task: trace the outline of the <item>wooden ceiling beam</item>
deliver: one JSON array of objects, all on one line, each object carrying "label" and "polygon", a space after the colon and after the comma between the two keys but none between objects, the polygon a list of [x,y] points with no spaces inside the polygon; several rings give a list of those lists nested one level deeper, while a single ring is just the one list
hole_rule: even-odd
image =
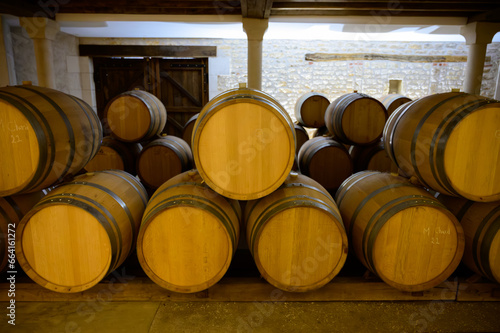
[{"label": "wooden ceiling beam", "polygon": [[[271,16],[330,16],[334,17],[339,16],[373,16],[378,13],[372,10],[368,11],[362,10],[330,10],[326,9],[318,10],[293,10],[285,9],[287,10],[271,9]],[[468,12],[436,11],[402,11],[392,12],[388,10],[380,10],[380,14],[385,16],[390,15],[397,17],[467,17],[471,14],[473,15],[481,13],[479,12]]]},{"label": "wooden ceiling beam", "polygon": [[274,10],[291,9],[299,10],[324,9],[342,9],[379,10],[384,9],[388,10],[393,9],[399,11],[425,11],[429,10],[434,11],[488,11],[493,9],[498,6],[495,4],[464,3],[451,5],[444,3],[400,3],[395,6],[394,4],[390,5],[386,2],[314,2],[309,2],[305,1],[299,2],[278,2],[274,1],[272,9]]},{"label": "wooden ceiling beam", "polygon": [[258,18],[260,19],[269,18],[273,4],[273,0],[241,0],[241,10],[243,18]]},{"label": "wooden ceiling beam", "polygon": [[479,22],[500,22],[500,7],[498,7],[494,9],[487,12],[485,12],[478,14],[469,16],[468,23]]}]

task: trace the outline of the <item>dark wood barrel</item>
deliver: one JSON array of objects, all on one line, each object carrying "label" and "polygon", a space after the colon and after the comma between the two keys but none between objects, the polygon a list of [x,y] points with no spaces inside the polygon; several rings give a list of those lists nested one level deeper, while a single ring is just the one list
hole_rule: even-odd
[{"label": "dark wood barrel", "polygon": [[329,134],[328,128],[325,126],[315,129],[312,135],[313,137],[326,136],[332,136],[330,132]]},{"label": "dark wood barrel", "polygon": [[353,163],[348,151],[342,144],[329,137],[316,137],[306,142],[302,147],[298,155],[298,161],[299,169],[301,173],[310,177],[319,183],[329,191],[334,191],[340,186],[342,182],[352,174],[353,170]]},{"label": "dark wood barrel", "polygon": [[307,132],[304,127],[298,124],[294,124],[296,139],[296,152],[298,152],[304,143],[309,140],[309,136]]},{"label": "dark wood barrel", "polygon": [[113,98],[106,106],[103,116],[103,120],[111,132],[111,135],[120,140],[126,142],[141,142],[149,139],[156,135],[159,135],[165,126],[167,119],[167,112],[162,102],[155,96],[148,92],[140,90],[134,90],[125,92]]},{"label": "dark wood barrel", "polygon": [[39,191],[81,170],[92,158],[98,152],[102,136],[102,127],[96,114],[89,105],[80,99],[55,90],[39,87],[26,85],[0,88],[0,196],[7,196],[20,193]]},{"label": "dark wood barrel", "polygon": [[167,180],[181,173],[193,168],[193,159],[191,150],[188,144],[180,138],[173,136],[164,136],[151,142],[142,149],[137,162],[137,169],[138,175],[142,182],[148,187],[155,189],[161,186]]},{"label": "dark wood barrel", "polygon": [[138,157],[142,149],[142,145],[138,143],[128,143],[122,142],[110,136],[105,136],[102,141],[101,146],[98,152],[90,162],[85,166],[84,171],[86,172],[90,172],[115,169],[116,170],[122,170],[134,175],[136,175],[136,165]]},{"label": "dark wood barrel", "polygon": [[199,115],[199,113],[193,115],[185,124],[183,128],[182,135],[182,139],[191,147],[192,134],[194,127],[196,121]]},{"label": "dark wood barrel", "polygon": [[157,190],[149,202],[142,221],[137,244],[137,252],[140,264],[149,277],[158,285],[172,291],[186,293],[192,293],[206,289],[218,282],[226,272],[229,266],[238,242],[239,234],[239,225],[241,218],[241,210],[238,202],[224,197],[211,190],[204,182],[196,170],[192,170],[176,176],[165,183]]},{"label": "dark wood barrel", "polygon": [[[17,228],[19,222],[30,209],[43,198],[45,192],[41,191],[8,197],[0,197],[0,273],[5,270],[11,270],[16,271],[15,266],[15,235]],[[6,264],[13,265],[14,269],[9,267]]]},{"label": "dark wood barrel", "polygon": [[79,292],[90,288],[98,283],[106,276],[122,264],[134,247],[142,216],[147,203],[147,194],[137,179],[124,171],[112,170],[85,174],[77,177],[72,181],[50,191],[20,222],[16,235],[16,251],[19,264],[29,277],[41,286],[54,291],[65,293]]},{"label": "dark wood barrel", "polygon": [[421,98],[406,104],[395,110],[389,119],[384,130],[384,139],[389,156],[408,177],[414,176],[426,187],[447,195],[464,197],[470,200],[487,202],[500,200],[500,126],[500,102],[483,97],[462,93],[442,93]]},{"label": "dark wood barrel", "polygon": [[413,185],[406,178],[374,171],[364,171],[355,174],[348,178],[337,191],[335,198],[342,216],[355,255],[367,268],[391,286],[404,291],[423,291],[439,285],[454,272],[461,260],[464,249],[464,236],[462,227],[450,211],[424,189]]},{"label": "dark wood barrel", "polygon": [[368,170],[385,172],[398,174],[398,169],[396,165],[388,155],[384,147],[384,141],[380,141],[370,146],[350,146],[349,152],[353,161],[354,172]]},{"label": "dark wood barrel", "polygon": [[457,218],[460,222],[464,230],[465,238],[465,246],[464,255],[462,260],[465,265],[475,272],[495,282],[500,283],[500,201],[483,203],[484,202],[475,202],[462,198],[439,195],[438,198]]},{"label": "dark wood barrel", "polygon": [[207,184],[218,193],[227,197],[239,200],[249,200],[259,198],[269,194],[281,185],[288,175],[294,162],[296,140],[295,135],[294,124],[284,108],[272,97],[260,91],[245,88],[227,91],[211,100],[202,110],[196,122],[192,138],[192,148],[196,167]]},{"label": "dark wood barrel", "polygon": [[295,105],[295,116],[298,122],[302,125],[306,127],[317,128],[325,126],[325,112],[330,103],[326,95],[316,92],[308,92],[299,97]]},{"label": "dark wood barrel", "polygon": [[347,237],[338,209],[333,199],[321,185],[310,178],[296,173],[291,173],[282,186],[271,194],[263,198],[247,202],[245,209],[245,214],[247,241],[257,266],[262,276],[270,283],[276,287],[286,291],[304,292],[322,287],[336,276],[343,266],[346,259],[348,250]]},{"label": "dark wood barrel", "polygon": [[376,142],[381,138],[385,123],[387,119],[387,111],[381,102],[365,94],[357,93],[350,93],[341,96],[331,103],[327,109],[325,115],[325,123],[329,131],[335,138],[344,143],[352,145],[368,145]]},{"label": "dark wood barrel", "polygon": [[411,99],[403,95],[399,94],[389,94],[381,97],[379,100],[384,106],[386,109],[389,117],[398,107],[399,107],[404,104],[411,101]]}]

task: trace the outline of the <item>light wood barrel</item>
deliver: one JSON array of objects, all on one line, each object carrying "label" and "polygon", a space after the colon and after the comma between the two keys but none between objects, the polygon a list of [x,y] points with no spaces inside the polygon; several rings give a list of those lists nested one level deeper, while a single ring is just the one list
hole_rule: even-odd
[{"label": "light wood barrel", "polygon": [[384,139],[389,156],[408,177],[414,176],[426,187],[447,195],[464,197],[470,200],[487,202],[500,200],[500,102],[483,97],[460,93],[442,93],[421,98],[400,107],[390,117],[384,130]]},{"label": "light wood barrel", "polygon": [[125,92],[115,97],[107,104],[103,115],[103,119],[111,131],[111,135],[120,140],[126,142],[138,142],[145,141],[154,136],[159,135],[165,126],[167,119],[167,112],[162,102],[155,96],[148,92],[140,90],[134,90]]},{"label": "light wood barrel", "polygon": [[413,100],[403,95],[399,94],[389,94],[381,97],[379,100],[384,106],[386,109],[389,117],[398,107],[399,107],[404,104]]},{"label": "light wood barrel", "polygon": [[184,126],[182,134],[182,138],[191,148],[192,134],[195,123],[199,115],[199,113],[197,113],[188,120]]},{"label": "light wood barrel", "polygon": [[298,124],[294,124],[296,139],[296,152],[298,152],[304,143],[309,140],[309,136],[307,132],[304,128],[304,127]]},{"label": "light wood barrel", "polygon": [[161,186],[167,180],[185,171],[190,170],[193,166],[193,159],[191,150],[188,144],[180,138],[173,136],[165,136],[153,141],[144,147],[138,159],[137,166],[138,175],[142,182],[148,187],[155,189]]},{"label": "light wood barrel", "polygon": [[464,236],[462,228],[453,214],[424,189],[411,184],[405,178],[375,171],[365,171],[354,174],[344,182],[337,192],[335,198],[342,216],[352,247],[358,259],[371,271],[391,286],[404,291],[423,291],[438,285],[448,278],[459,265],[464,249]]},{"label": "light wood barrel", "polygon": [[335,191],[341,185],[343,181],[351,175],[353,171],[353,165],[352,160],[346,148],[340,143],[329,137],[316,137],[306,142],[302,147],[298,155],[298,164],[301,173],[310,177],[319,183],[329,191]]},{"label": "light wood barrel", "polygon": [[350,146],[349,152],[353,161],[354,172],[357,172],[367,170],[378,171],[398,174],[398,169],[395,163],[391,159],[384,148],[384,141],[380,141],[370,146]]},{"label": "light wood barrel", "polygon": [[465,236],[465,246],[464,255],[462,260],[465,265],[475,272],[495,282],[500,283],[500,201],[487,203],[470,201],[466,199],[441,195],[437,198],[455,215],[460,222],[463,228]]},{"label": "light wood barrel", "polygon": [[0,197],[0,274],[7,266],[7,264],[15,266],[15,258],[14,254],[15,246],[15,234],[19,222],[28,211],[39,201],[43,198],[44,194],[42,191],[15,196],[7,197]]},{"label": "light wood barrel", "polygon": [[137,179],[124,171],[115,170],[90,173],[76,177],[73,181],[55,188],[30,211],[22,220],[16,234],[16,251],[19,264],[29,277],[41,286],[54,291],[65,293],[79,292],[91,288],[122,264],[134,247],[141,220],[147,201],[147,194]]},{"label": "light wood barrel", "polygon": [[330,103],[328,99],[324,94],[316,92],[309,92],[299,97],[295,105],[295,116],[298,122],[302,125],[308,127],[317,128],[325,126],[325,112]]},{"label": "light wood barrel", "polygon": [[270,193],[280,186],[291,170],[294,160],[296,143],[294,125],[284,108],[271,97],[262,92],[246,88],[228,91],[216,97],[207,104],[200,113],[194,128],[192,144],[194,161],[202,177],[212,189],[224,196],[239,200],[249,200],[262,197]]},{"label": "light wood barrel", "polygon": [[191,170],[169,180],[158,189],[149,202],[142,221],[137,244],[137,252],[140,264],[149,277],[160,286],[172,291],[184,293],[192,293],[206,289],[218,282],[226,272],[236,249],[239,236],[239,225],[241,217],[241,210],[238,201],[225,198],[219,195],[207,186],[196,170]]},{"label": "light wood barrel", "polygon": [[90,172],[115,169],[116,170],[122,170],[134,175],[136,174],[136,165],[139,154],[141,152],[142,148],[141,144],[137,143],[124,143],[110,136],[108,136],[103,138],[99,151],[89,163],[84,168],[86,172]]},{"label": "light wood barrel", "polygon": [[316,289],[321,287],[333,279],[342,268],[346,259],[348,250],[347,237],[337,206],[326,190],[318,183],[308,177],[295,173],[291,173],[282,186],[270,195],[247,203],[245,213],[247,241],[257,266],[262,276],[275,287],[288,291],[303,292]]},{"label": "light wood barrel", "polygon": [[77,98],[52,89],[33,86],[14,86],[0,88],[0,196],[7,196],[19,193],[39,191],[50,186],[68,176],[81,170],[97,152],[102,138],[102,127],[96,114],[87,103]]},{"label": "light wood barrel", "polygon": [[329,131],[335,138],[344,143],[352,145],[368,145],[376,142],[381,138],[385,123],[387,119],[387,111],[381,102],[367,95],[359,93],[349,93],[338,98],[329,105],[325,114],[325,123]]}]

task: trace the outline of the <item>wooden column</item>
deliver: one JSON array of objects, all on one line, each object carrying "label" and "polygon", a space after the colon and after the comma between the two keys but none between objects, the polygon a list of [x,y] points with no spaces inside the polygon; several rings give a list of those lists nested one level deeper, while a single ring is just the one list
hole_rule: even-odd
[{"label": "wooden column", "polygon": [[496,32],[500,30],[500,24],[496,23],[478,22],[474,22],[466,25],[461,28],[461,34],[465,37],[467,46],[469,44],[466,70],[463,91],[467,93],[478,95],[480,94],[487,44],[491,43],[492,39]]},{"label": "wooden column", "polygon": [[39,17],[33,18],[21,17],[20,22],[21,26],[25,29],[29,36],[33,39],[36,61],[38,82],[39,86],[55,89],[56,87],[53,51],[52,43],[59,29],[59,24],[52,20]]},{"label": "wooden column", "polygon": [[243,29],[247,35],[248,45],[248,63],[247,67],[248,75],[248,87],[251,88],[261,90],[262,84],[262,43],[264,34],[268,27],[268,19],[243,18]]}]

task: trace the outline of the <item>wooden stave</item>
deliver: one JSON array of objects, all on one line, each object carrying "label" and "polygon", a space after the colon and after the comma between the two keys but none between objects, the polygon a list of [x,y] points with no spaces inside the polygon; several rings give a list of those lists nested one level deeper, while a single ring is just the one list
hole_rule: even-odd
[{"label": "wooden stave", "polygon": [[[338,142],[330,137],[317,137],[307,141],[299,152],[297,157],[298,165],[300,172],[305,175],[311,177],[310,174],[309,165],[312,160],[317,152],[324,148],[331,147],[337,148],[341,150],[348,158],[350,165],[347,167],[349,171],[346,173],[352,174],[353,166],[353,162],[351,157],[348,151],[343,144]],[[328,191],[336,190],[336,188],[327,188]],[[313,179],[316,181],[320,183],[322,182],[318,179]],[[339,186],[342,185],[340,181]],[[323,188],[326,186],[322,184]]]},{"label": "wooden stave", "polygon": [[[391,116],[384,129],[384,141],[388,143],[386,149],[391,159],[395,162],[402,173],[408,177],[416,177],[421,184],[425,187],[447,195],[464,197],[470,200],[487,202],[500,200],[500,192],[489,196],[482,196],[460,191],[452,184],[445,169],[444,156],[447,141],[453,133],[453,131],[466,116],[460,116],[464,112],[470,112],[469,115],[489,107],[497,101],[478,96],[462,93],[442,93],[427,96],[402,105]],[[433,122],[434,120],[442,122],[437,127]],[[432,132],[432,137],[426,136],[426,132]],[[421,162],[416,161],[418,152],[418,158]],[[473,106],[465,108],[468,104]],[[453,121],[457,123],[453,127]]]},{"label": "wooden stave", "polygon": [[[137,168],[136,166],[137,173],[143,184],[147,187],[153,189],[157,189],[159,186],[152,184],[145,179],[147,178],[141,170],[140,164],[143,160],[148,152],[149,149],[160,146],[168,149],[174,153],[179,159],[181,167],[181,173],[191,169],[193,166],[193,157],[191,149],[187,143],[180,138],[174,136],[170,136],[166,135],[154,140],[147,144],[142,150],[137,159]],[[169,178],[164,180],[166,181],[176,175],[174,174]]]},{"label": "wooden stave", "polygon": [[388,94],[379,98],[378,100],[383,104],[387,111],[389,116],[399,107],[404,104],[412,101],[411,99],[401,94]]},{"label": "wooden stave", "polygon": [[[40,155],[37,169],[31,179],[13,189],[0,191],[0,196],[4,196],[39,191],[72,176],[81,170],[93,157],[99,149],[102,138],[102,126],[96,114],[86,102],[78,98],[53,89],[27,85],[0,88],[0,99],[12,105],[26,117],[34,129],[37,138]],[[67,132],[60,131],[63,127]],[[66,148],[69,142],[69,152]]]},{"label": "wooden stave", "polygon": [[368,99],[374,103],[379,105],[385,113],[386,119],[387,121],[387,111],[381,102],[365,94],[355,92],[342,95],[330,104],[325,112],[325,124],[329,132],[338,140],[343,143],[351,145],[369,145],[378,141],[382,136],[382,130],[379,135],[368,142],[356,142],[347,137],[342,127],[342,119],[347,108],[358,100],[364,99]]},{"label": "wooden stave", "polygon": [[[94,286],[109,274],[121,265],[134,249],[142,215],[148,200],[147,192],[140,182],[133,176],[121,170],[107,170],[80,175],[69,182],[52,189],[46,197],[35,205],[22,219],[16,233],[16,254],[19,264],[25,273],[35,282],[41,286],[50,290],[63,293],[72,293],[84,291]],[[99,214],[107,220],[100,220],[100,216],[96,216],[96,220],[101,223],[108,234],[113,252],[107,271],[92,281],[76,286],[62,286],[47,280],[38,274],[34,268],[30,265],[25,255],[22,239],[24,230],[31,217],[44,208],[56,205],[60,205],[62,200],[66,200],[66,204]],[[111,198],[110,205],[106,206],[104,202],[98,203],[93,201],[90,196],[98,191]],[[73,193],[77,193],[83,188],[87,189],[89,194],[79,198]],[[122,189],[121,196],[109,188],[117,184]],[[117,243],[124,238],[128,239],[127,244]],[[117,215],[121,215],[122,219],[117,219]],[[111,240],[115,238],[116,244]],[[108,223],[108,228],[103,224]],[[119,204],[113,206],[113,202]],[[135,193],[132,196],[129,192]],[[71,199],[67,200],[69,195]]]},{"label": "wooden stave", "polygon": [[[200,291],[206,289],[215,284],[221,279],[227,270],[232,257],[227,259],[227,265],[217,274],[211,279],[202,284],[188,287],[176,285],[163,279],[147,264],[143,249],[143,243],[144,235],[148,226],[156,217],[167,209],[180,206],[197,208],[202,207],[212,214],[215,214],[210,209],[216,207],[215,211],[224,213],[227,219],[225,224],[221,219],[222,228],[227,231],[233,255],[238,247],[238,241],[240,233],[240,222],[242,218],[242,214],[240,205],[238,201],[221,196],[206,185],[196,169],[194,169],[173,177],[156,190],[149,202],[142,219],[137,241],[137,253],[140,265],[151,280],[163,288],[173,291],[183,293],[191,293]],[[200,201],[196,201],[198,196],[209,202],[209,204],[204,204]]]},{"label": "wooden stave", "polygon": [[293,166],[295,154],[290,154],[287,166],[278,180],[271,186],[255,193],[242,194],[229,191],[223,188],[214,182],[205,171],[199,160],[198,150],[200,131],[200,127],[203,127],[211,116],[219,109],[234,103],[245,102],[245,98],[249,102],[267,106],[269,110],[281,117],[282,123],[288,132],[290,141],[293,146],[289,148],[295,153],[296,139],[294,125],[291,118],[281,104],[271,96],[261,91],[248,88],[231,89],[220,94],[207,103],[201,111],[195,124],[192,136],[192,143],[194,163],[203,178],[213,190],[222,195],[235,200],[251,200],[259,198],[269,194],[281,185]]},{"label": "wooden stave", "polygon": [[150,115],[150,123],[149,128],[141,137],[131,139],[117,135],[107,124],[110,131],[110,135],[123,142],[144,142],[160,134],[164,128],[167,121],[167,112],[165,106],[157,97],[150,93],[142,90],[133,90],[124,92],[116,96],[108,102],[103,113],[103,120],[108,124],[107,115],[111,106],[116,100],[126,96],[129,97],[133,97],[140,100],[147,108]]},{"label": "wooden stave", "polygon": [[398,169],[394,162],[389,158],[391,162],[391,167],[382,169],[370,169],[369,166],[372,158],[381,152],[387,154],[383,140],[369,146],[350,146],[349,153],[353,161],[353,172],[356,173],[360,171],[369,170],[393,173],[398,173]]},{"label": "wooden stave", "polygon": [[[112,150],[116,152],[121,159],[123,164],[123,168],[112,168],[122,170],[134,175],[136,174],[136,162],[139,155],[142,150],[142,145],[139,143],[128,143],[122,142],[116,139],[111,136],[107,136],[102,139],[101,147],[107,147]],[[92,160],[88,162],[84,169],[85,172],[91,172],[107,170],[98,167],[88,166],[91,164]],[[96,158],[97,154],[93,157]]]},{"label": "wooden stave", "polygon": [[322,117],[319,119],[315,119],[312,121],[304,121],[302,114],[302,108],[305,103],[311,98],[319,98],[327,101],[327,107],[330,103],[326,95],[318,92],[309,92],[300,96],[296,102],[294,108],[294,113],[296,118],[300,125],[307,127],[315,128],[319,128],[325,126],[325,121],[324,116],[326,109],[322,111]]},{"label": "wooden stave", "polygon": [[457,218],[460,222],[464,230],[465,238],[465,246],[464,255],[462,261],[467,267],[476,273],[487,278],[492,281],[500,283],[500,268],[496,267],[492,270],[491,254],[490,249],[494,240],[500,233],[500,201],[494,202],[476,202],[461,198],[442,195],[440,194],[438,198]]},{"label": "wooden stave", "polygon": [[194,115],[189,119],[188,120],[184,126],[182,134],[182,138],[191,148],[192,135],[193,129],[196,121],[199,115],[199,113],[198,113]]},{"label": "wooden stave", "polygon": [[[42,191],[8,197],[0,197],[0,273],[3,272],[7,265],[8,259],[8,236],[9,232],[8,229],[15,230],[19,223],[32,207],[36,205],[43,197],[46,194]],[[11,223],[15,227],[8,227]],[[15,233],[9,233],[13,235]]]},{"label": "wooden stave", "polygon": [[[297,173],[291,172],[281,187],[270,195],[259,199],[246,202],[244,214],[244,221],[248,247],[262,276],[271,284],[280,289],[291,292],[305,292],[320,288],[333,279],[343,267],[347,256],[348,248],[348,242],[347,237],[340,213],[334,200],[325,188],[311,178]],[[321,210],[332,218],[332,221],[341,233],[342,237],[341,255],[337,264],[330,272],[315,283],[298,286],[289,285],[270,276],[261,263],[258,254],[258,241],[263,231],[264,227],[274,216],[282,211],[289,209],[299,208],[302,207],[307,207]],[[285,203],[276,208],[276,204],[281,202]]]},{"label": "wooden stave", "polygon": [[304,143],[309,140],[309,137],[307,132],[303,126],[299,124],[294,124],[296,140],[296,147],[295,151],[298,152]]},{"label": "wooden stave", "polygon": [[[341,213],[351,246],[357,257],[363,265],[389,285],[400,290],[412,292],[426,290],[436,286],[445,280],[453,273],[460,263],[464,251],[465,241],[463,229],[453,214],[443,205],[424,189],[411,184],[405,178],[376,171],[361,171],[348,178],[337,191],[334,197]],[[447,267],[432,279],[419,284],[410,285],[397,283],[380,274],[374,262],[372,249],[367,248],[371,237],[373,246],[377,234],[371,233],[376,226],[371,226],[370,232],[366,237],[366,225],[361,226],[351,221],[351,217],[357,218],[362,215],[361,211],[368,206],[366,200],[388,192],[390,197],[403,202],[394,206],[395,210],[385,212],[396,214],[413,205],[417,205],[433,207],[448,217],[455,229],[457,236],[457,246],[453,258]],[[389,184],[374,191],[367,189],[366,182],[372,179]],[[364,182],[365,184],[360,190],[365,196],[355,197],[355,205],[349,202],[354,195],[348,192]],[[364,224],[368,224],[368,218],[364,216],[358,220]],[[359,232],[363,232],[363,242],[359,240]],[[369,210],[375,210],[372,206]]]}]

